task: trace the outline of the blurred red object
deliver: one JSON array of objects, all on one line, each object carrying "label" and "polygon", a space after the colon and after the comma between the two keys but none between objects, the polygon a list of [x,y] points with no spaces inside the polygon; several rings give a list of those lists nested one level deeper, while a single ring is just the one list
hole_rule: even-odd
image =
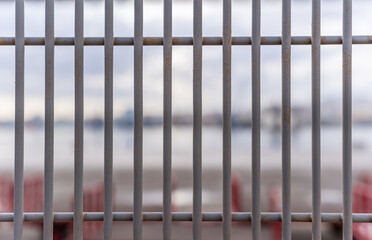
[{"label": "blurred red object", "polygon": [[[362,175],[359,182],[356,183],[353,187],[353,213],[372,213],[372,179],[370,175]],[[359,240],[372,240],[372,223],[353,223],[353,235],[354,239]]]},{"label": "blurred red object", "polygon": [[243,211],[242,206],[242,193],[243,189],[242,182],[240,175],[236,174],[233,174],[231,181],[232,205],[232,212],[241,212]]},{"label": "blurred red object", "polygon": [[24,183],[24,212],[43,212],[43,178],[39,176],[35,176],[31,177],[25,178]]},{"label": "blurred red object", "polygon": [[[281,189],[279,186],[274,186],[276,187],[272,187],[269,191],[269,196],[270,212],[281,212],[282,201],[281,196],[282,196]],[[280,222],[270,222],[270,224],[272,232],[272,239],[277,240],[281,240],[282,238],[282,223]]]},{"label": "blurred red object", "polygon": [[[83,198],[83,204],[84,212],[103,212],[104,210],[104,183],[100,183],[85,190],[84,189]],[[102,221],[89,221],[83,223],[83,232],[84,240],[95,239],[97,239],[97,235],[101,234],[103,231],[104,222]]]},{"label": "blurred red object", "polygon": [[[83,208],[84,212],[104,212],[104,183],[100,182],[88,188],[85,188],[83,192]],[[83,221],[83,240],[103,239],[102,233],[103,235],[104,221]],[[72,240],[73,238],[73,223],[70,223],[69,228],[69,234],[67,239]],[[113,204],[114,212],[115,210],[115,204],[115,199]],[[114,193],[113,200],[115,197],[115,187],[114,189]]]},{"label": "blurred red object", "polygon": [[1,178],[0,179],[0,212],[13,212],[13,200],[14,192],[13,185],[14,185],[12,180],[11,180],[7,178],[3,177]]}]

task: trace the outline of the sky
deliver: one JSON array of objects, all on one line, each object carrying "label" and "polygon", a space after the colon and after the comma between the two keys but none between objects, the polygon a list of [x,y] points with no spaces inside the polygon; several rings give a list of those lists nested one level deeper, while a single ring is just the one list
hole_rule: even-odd
[{"label": "sky", "polygon": [[[55,46],[55,119],[74,119],[74,50],[72,46]],[[25,54],[25,118],[44,117],[44,46],[27,46]],[[103,46],[86,46],[85,51],[85,118],[102,117],[104,110],[104,55]],[[192,114],[192,46],[174,46],[173,51],[173,113],[178,114]],[[342,45],[322,46],[322,84],[321,84],[323,111],[332,111],[341,107],[342,79]],[[118,117],[133,108],[133,47],[129,46],[114,47],[114,117]],[[208,113],[222,113],[222,46],[204,46],[203,51],[203,112]],[[249,114],[251,107],[251,48],[247,46],[233,46],[232,55],[232,113]],[[162,46],[150,47],[144,46],[144,115],[162,115],[162,91],[163,85]],[[281,97],[281,46],[262,46],[261,74],[262,78],[262,106],[279,105]],[[292,103],[310,109],[311,99],[311,47],[307,46],[292,46]],[[370,105],[372,98],[369,88],[372,74],[370,63],[372,49],[370,45],[353,45],[353,101],[356,108]],[[14,120],[14,46],[0,46],[0,120]],[[322,1],[321,29],[322,35],[342,35],[342,1],[331,0]],[[134,11],[133,1],[120,1],[114,3],[114,37],[133,37]],[[85,6],[85,13],[84,33],[86,37],[104,37],[104,1],[86,1]],[[72,37],[74,33],[74,1],[55,1],[55,37]],[[192,36],[193,30],[192,14],[193,9],[191,0],[173,2],[173,36]],[[25,37],[44,37],[44,1],[26,1],[25,10]],[[281,1],[262,0],[262,36],[281,36]],[[311,36],[311,1],[293,0],[292,5],[292,36]],[[144,0],[144,37],[162,37],[163,15],[162,1],[154,1]],[[203,36],[222,36],[222,1],[203,1]],[[251,36],[251,1],[233,1],[232,10],[232,36]],[[367,35],[372,33],[372,3],[364,0],[354,0],[353,5],[353,35]],[[0,2],[0,36],[7,37],[14,36],[15,14],[14,1]]]}]

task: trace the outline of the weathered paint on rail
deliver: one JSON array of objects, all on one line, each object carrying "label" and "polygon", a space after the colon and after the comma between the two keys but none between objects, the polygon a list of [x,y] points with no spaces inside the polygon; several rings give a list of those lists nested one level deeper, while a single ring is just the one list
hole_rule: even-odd
[{"label": "weathered paint on rail", "polygon": [[193,37],[194,41],[192,41],[193,49],[193,208],[192,212],[193,216],[193,240],[201,240],[201,233],[202,229],[201,225],[202,219],[202,53],[203,55],[202,43],[203,39],[202,34],[202,0],[194,0],[193,17]]},{"label": "weathered paint on rail", "polygon": [[[342,213],[321,213],[321,222],[334,223],[342,223]],[[261,212],[261,222],[282,222],[281,213],[277,212]],[[181,222],[188,222],[193,221],[192,212],[172,212],[172,221]],[[73,222],[73,212],[55,212],[53,220],[55,222]],[[291,222],[312,222],[312,213],[291,213]],[[238,213],[232,213],[232,221],[237,222],[252,222],[252,214],[249,212],[240,212]],[[221,222],[223,218],[221,212],[209,212],[207,213],[202,213],[202,221],[206,221]],[[351,220],[355,223],[372,223],[372,214],[368,214],[354,213]],[[104,217],[104,213],[100,212],[85,212],[83,215],[83,221],[103,221]],[[113,212],[113,221],[133,221],[133,212]],[[143,221],[163,221],[163,212],[143,212]],[[24,215],[24,222],[43,222],[43,213],[30,213],[26,212]],[[0,213],[0,222],[14,222],[14,213]]]},{"label": "weathered paint on rail", "polygon": [[[343,43],[342,36],[321,36],[321,45],[340,45]],[[172,46],[193,46],[193,37],[172,37]],[[143,37],[143,46],[163,46],[163,37]],[[282,45],[281,36],[267,36],[265,37],[261,37],[261,45]],[[311,36],[298,36],[294,37],[291,37],[291,45],[311,45],[312,43]],[[114,46],[134,46],[134,38],[130,37],[114,37]],[[84,46],[104,46],[104,38],[100,37],[86,37],[84,40]],[[26,37],[24,43],[28,46],[41,46],[45,45],[45,38],[41,37]],[[74,37],[55,37],[55,46],[74,46]],[[352,36],[352,44],[372,44],[372,35],[365,35],[363,36]],[[252,37],[232,37],[231,45],[252,45]],[[222,37],[203,37],[202,45],[209,45],[218,46],[222,45]],[[0,45],[8,45],[10,46],[15,45],[15,37],[0,37]]]},{"label": "weathered paint on rail", "polygon": [[252,139],[251,143],[252,147],[252,219],[252,239],[261,239],[261,83],[261,12],[261,0],[252,0],[252,46],[251,50],[252,68],[252,91],[251,89],[252,97]]}]

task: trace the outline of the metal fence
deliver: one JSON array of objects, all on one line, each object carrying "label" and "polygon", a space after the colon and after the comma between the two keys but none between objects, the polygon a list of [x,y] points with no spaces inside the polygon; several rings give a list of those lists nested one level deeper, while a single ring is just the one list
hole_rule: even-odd
[{"label": "metal fence", "polygon": [[[74,221],[74,239],[83,239],[83,221],[104,221],[104,238],[108,240],[112,239],[112,221],[133,221],[133,239],[142,239],[142,221],[163,221],[163,239],[171,239],[171,221],[193,221],[193,239],[201,239],[201,221],[223,221],[223,239],[231,239],[231,228],[232,221],[252,222],[252,239],[261,239],[261,222],[282,221],[282,239],[291,239],[291,222],[313,222],[313,239],[321,239],[321,222],[343,222],[343,239],[352,239],[352,222],[372,222],[372,214],[352,214],[351,183],[351,65],[352,44],[372,44],[372,36],[352,36],[351,25],[352,0],[343,0],[343,36],[320,36],[320,0],[312,0],[312,35],[291,37],[291,0],[282,0],[282,36],[269,36],[261,37],[260,27],[261,23],[261,0],[252,0],[252,37],[231,37],[231,0],[223,0],[223,37],[202,37],[202,0],[194,0],[194,32],[192,37],[172,37],[172,0],[164,0],[164,37],[143,37],[143,0],[134,0],[135,10],[134,37],[113,37],[113,0],[105,0],[105,38],[96,37],[84,38],[83,30],[84,0],[75,0],[75,37],[54,38],[54,0],[45,0],[45,37],[24,38],[24,0],[16,0],[16,37],[0,37],[0,45],[15,45],[16,57],[15,156],[14,213],[0,213],[0,221],[14,221],[14,240],[22,239],[24,221],[43,221],[44,226],[43,235],[44,239],[53,239],[53,222],[62,221]],[[343,115],[343,213],[337,214],[322,213],[320,206],[321,193],[320,164],[320,62],[321,45],[328,44],[343,44]],[[261,45],[282,45],[282,207],[282,213],[262,213],[260,204],[260,52]],[[311,213],[291,213],[291,97],[291,45],[311,45],[312,51],[312,138],[313,208]],[[54,47],[62,45],[73,45],[75,49],[75,142],[74,213],[57,213],[53,211],[54,87]],[[103,45],[105,54],[104,175],[104,213],[83,213],[83,135],[84,107],[83,88],[84,84],[83,57],[84,47],[90,45]],[[185,213],[173,212],[171,206],[172,158],[172,45],[192,45],[193,51],[193,211]],[[44,213],[23,213],[24,120],[24,45],[45,45],[45,130]],[[202,90],[202,45],[222,45],[223,52],[223,213],[202,213],[202,207]],[[163,61],[164,71],[164,139],[163,212],[150,213],[142,211],[142,187],[143,163],[142,159],[143,121],[143,46],[163,45],[164,55]],[[231,51],[232,45],[251,45],[252,57],[252,212],[231,213]],[[133,212],[113,212],[113,55],[114,45],[134,45],[134,207]]]}]

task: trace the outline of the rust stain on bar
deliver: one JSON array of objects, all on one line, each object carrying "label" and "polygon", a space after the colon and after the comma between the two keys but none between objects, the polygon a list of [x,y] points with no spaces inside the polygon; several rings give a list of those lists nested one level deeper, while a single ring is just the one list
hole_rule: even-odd
[{"label": "rust stain on bar", "polygon": [[143,38],[143,45],[147,45],[162,46],[163,44],[163,38],[161,37],[146,37],[148,38]]},{"label": "rust stain on bar", "polygon": [[[336,223],[342,223],[342,213],[321,213],[321,222]],[[261,222],[281,222],[282,220],[280,212],[261,212]],[[73,222],[73,212],[54,212],[53,222]],[[306,212],[300,213],[296,212],[291,214],[291,218],[292,222],[312,222],[312,217],[310,212]],[[372,213],[353,213],[352,218],[353,222],[366,223],[372,223]],[[172,221],[181,221],[185,222],[189,221],[193,221],[192,214],[191,212],[172,212]],[[222,222],[222,212],[203,212],[202,217],[203,221],[209,221]],[[232,221],[245,222],[251,222],[251,212],[234,212],[232,215]],[[113,212],[113,221],[133,221],[133,212]],[[24,222],[42,222],[44,214],[40,212],[38,213],[26,212],[24,215]],[[104,220],[102,212],[85,212],[83,215],[83,221],[102,221]],[[143,212],[144,221],[162,221],[162,212]],[[14,221],[14,213],[0,213],[0,222],[10,222]]]},{"label": "rust stain on bar", "polygon": [[[321,36],[321,45],[341,45],[343,41],[341,36]],[[363,44],[372,44],[372,35],[357,35],[352,37],[352,44],[360,45]],[[193,46],[193,37],[173,37],[172,44],[177,46]],[[261,45],[281,45],[282,41],[280,36],[265,36],[261,38]],[[114,45],[119,46],[134,46],[134,37],[114,37]],[[104,46],[104,37],[88,37],[84,39],[84,46]],[[296,36],[291,38],[291,45],[311,45],[311,36]],[[143,40],[145,46],[163,46],[163,37],[144,37]],[[74,37],[55,37],[55,46],[74,46]],[[29,37],[25,39],[25,45],[32,46],[41,46],[45,45],[45,37]],[[222,45],[222,37],[203,37],[202,45],[211,45],[218,46]],[[252,41],[251,37],[232,37],[231,45],[251,45]],[[0,37],[0,45],[8,45],[10,46],[15,45],[15,37]]]}]

